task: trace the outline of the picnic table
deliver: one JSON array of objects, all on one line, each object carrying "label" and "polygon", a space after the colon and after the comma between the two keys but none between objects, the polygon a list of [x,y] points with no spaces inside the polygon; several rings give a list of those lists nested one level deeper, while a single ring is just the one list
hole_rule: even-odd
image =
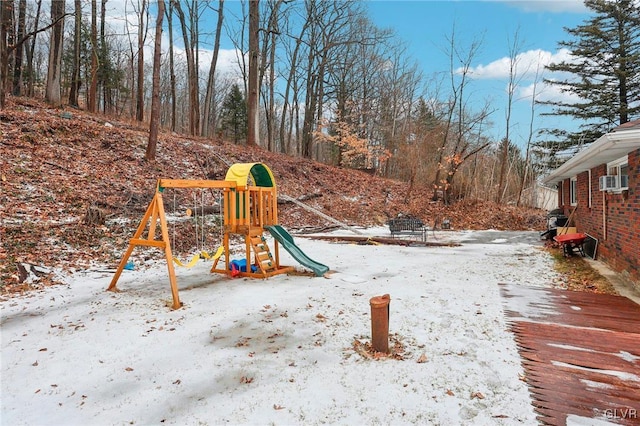
[{"label": "picnic table", "polygon": [[569,256],[573,254],[573,250],[577,248],[580,253],[584,258],[585,254],[583,250],[583,245],[587,237],[586,233],[572,233],[568,234],[558,235],[554,237],[554,240],[560,244],[563,248],[563,252],[565,256]]}]

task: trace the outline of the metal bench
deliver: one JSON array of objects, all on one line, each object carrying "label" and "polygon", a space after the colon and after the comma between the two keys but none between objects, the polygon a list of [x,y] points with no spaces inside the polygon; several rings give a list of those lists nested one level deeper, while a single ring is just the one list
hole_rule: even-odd
[{"label": "metal bench", "polygon": [[422,241],[426,241],[426,234],[428,229],[421,220],[416,218],[410,217],[397,217],[399,218],[390,219],[387,224],[388,224],[391,235],[394,237],[399,234],[421,234]]}]

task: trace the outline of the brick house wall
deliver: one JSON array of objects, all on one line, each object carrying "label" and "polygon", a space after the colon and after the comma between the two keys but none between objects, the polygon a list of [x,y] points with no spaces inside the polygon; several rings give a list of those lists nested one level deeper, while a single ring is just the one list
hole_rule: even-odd
[{"label": "brick house wall", "polygon": [[[570,179],[562,180],[559,194],[559,206],[563,209],[566,216],[570,216],[575,207],[575,212],[572,218],[572,225],[577,227],[577,231],[587,233],[598,240],[597,257],[618,272],[623,273],[640,287],[640,150],[628,153],[628,161],[629,189],[618,193],[599,191],[599,177],[607,174],[607,164],[602,164],[590,170],[590,180],[588,171],[577,175],[577,206],[572,206],[570,202]],[[592,185],[589,192],[589,179]]]}]

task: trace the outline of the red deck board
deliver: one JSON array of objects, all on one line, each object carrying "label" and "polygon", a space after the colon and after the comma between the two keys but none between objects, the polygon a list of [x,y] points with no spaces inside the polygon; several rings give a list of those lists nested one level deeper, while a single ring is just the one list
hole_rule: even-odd
[{"label": "red deck board", "polygon": [[[535,410],[541,423],[552,425],[565,425],[568,414],[589,418],[596,418],[623,425],[640,425],[640,306],[625,297],[572,291],[501,285],[505,313],[509,327],[514,334],[518,346]],[[609,418],[606,414],[611,412],[632,414],[626,418]]]}]

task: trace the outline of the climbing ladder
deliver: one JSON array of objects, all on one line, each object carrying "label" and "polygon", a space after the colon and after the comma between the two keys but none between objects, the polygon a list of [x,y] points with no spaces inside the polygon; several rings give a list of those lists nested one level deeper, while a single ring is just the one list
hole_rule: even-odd
[{"label": "climbing ladder", "polygon": [[263,235],[252,236],[250,240],[253,250],[255,257],[255,264],[263,274],[265,274],[270,271],[275,270],[276,266],[272,255],[265,239]]}]

